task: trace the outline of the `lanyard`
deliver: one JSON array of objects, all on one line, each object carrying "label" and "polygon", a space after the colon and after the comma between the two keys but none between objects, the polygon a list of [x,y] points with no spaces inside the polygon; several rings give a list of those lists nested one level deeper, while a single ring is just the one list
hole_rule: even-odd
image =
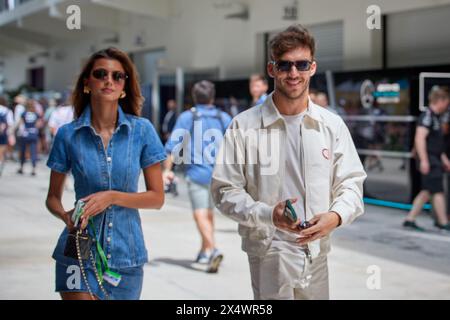
[{"label": "lanyard", "polygon": [[[107,281],[115,286],[117,286],[121,278],[120,274],[111,271],[108,265],[106,256],[100,244],[96,233],[94,224],[93,224],[92,220],[89,220],[89,224],[94,234],[96,245],[97,250],[96,259],[96,265],[101,283],[106,279]],[[105,271],[105,276],[103,273],[102,264]]]},{"label": "lanyard", "polygon": [[110,271],[109,268],[107,261],[106,256],[102,248],[96,233],[94,224],[93,223],[91,219],[90,218],[89,223],[89,224],[94,234],[97,252],[96,257],[96,264],[98,271],[100,279],[103,283],[103,274],[102,263],[105,270],[106,271]]}]

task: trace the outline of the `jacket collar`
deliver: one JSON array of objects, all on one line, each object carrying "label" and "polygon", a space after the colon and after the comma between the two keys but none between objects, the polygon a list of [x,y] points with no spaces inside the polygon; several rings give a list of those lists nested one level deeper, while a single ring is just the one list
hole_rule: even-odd
[{"label": "jacket collar", "polygon": [[[84,127],[90,127],[91,125],[91,106],[87,105],[81,116],[77,119],[75,121],[75,130],[78,130]],[[131,128],[131,124],[130,122],[123,111],[120,105],[119,104],[118,111],[118,124],[117,128],[119,128],[124,125],[129,127],[127,128]]]},{"label": "jacket collar", "polygon": [[[262,106],[262,111],[263,123],[264,127],[268,127],[274,123],[282,118],[281,114],[275,105],[273,99],[273,93],[271,93],[265,101]],[[305,116],[310,118],[315,121],[320,122],[324,122],[320,114],[318,108],[321,108],[312,102],[310,98],[309,99],[307,111]]]}]

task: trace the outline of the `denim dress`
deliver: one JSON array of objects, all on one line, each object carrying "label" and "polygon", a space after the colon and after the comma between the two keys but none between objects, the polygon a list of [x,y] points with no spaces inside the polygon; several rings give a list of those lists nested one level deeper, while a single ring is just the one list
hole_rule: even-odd
[{"label": "denim dress", "polygon": [[[104,147],[102,140],[91,125],[91,109],[88,105],[82,115],[77,119],[58,130],[47,164],[52,171],[67,174],[70,170],[73,175],[76,201],[95,193],[110,190],[128,193],[137,193],[141,170],[165,160],[166,156],[163,146],[152,124],[146,119],[126,114],[118,107],[118,125],[108,145]],[[106,256],[109,268],[123,276],[119,286],[115,287],[104,281],[103,283],[110,299],[139,299],[143,280],[143,266],[148,260],[147,253],[138,210],[116,206],[111,206],[91,219],[97,236]],[[83,278],[80,279],[79,262],[63,255],[69,229],[64,228],[52,256],[56,261],[56,292],[88,292]],[[92,264],[89,260],[84,263],[89,284],[94,294],[101,299],[106,298],[97,282]],[[97,254],[94,245],[92,251],[95,258]],[[93,237],[93,229],[89,231]]]}]

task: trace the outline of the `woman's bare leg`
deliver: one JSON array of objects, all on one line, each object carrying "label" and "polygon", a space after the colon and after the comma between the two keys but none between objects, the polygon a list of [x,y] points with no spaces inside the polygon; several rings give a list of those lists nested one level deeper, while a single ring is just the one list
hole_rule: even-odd
[{"label": "woman's bare leg", "polygon": [[85,293],[79,292],[81,293],[74,293],[62,292],[60,293],[62,300],[67,300],[71,301],[76,300],[99,300],[96,296],[92,297],[89,293]]}]

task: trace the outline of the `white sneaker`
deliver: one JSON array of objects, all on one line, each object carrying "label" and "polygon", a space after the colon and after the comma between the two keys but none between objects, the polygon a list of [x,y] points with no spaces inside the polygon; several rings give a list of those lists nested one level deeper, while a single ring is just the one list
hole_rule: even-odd
[{"label": "white sneaker", "polygon": [[200,251],[195,261],[200,264],[208,264],[210,262],[211,254],[212,253],[206,253],[208,252]]},{"label": "white sneaker", "polygon": [[218,269],[223,259],[223,255],[218,249],[214,249],[213,253],[211,255],[208,268],[207,271],[209,273],[217,273],[218,271]]}]

